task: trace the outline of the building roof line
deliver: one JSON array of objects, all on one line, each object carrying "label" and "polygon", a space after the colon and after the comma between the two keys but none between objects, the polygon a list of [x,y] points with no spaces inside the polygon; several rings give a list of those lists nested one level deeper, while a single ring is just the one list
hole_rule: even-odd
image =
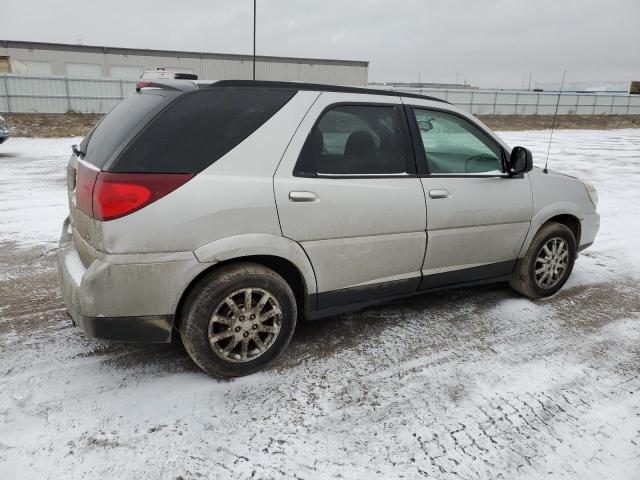
[{"label": "building roof line", "polygon": [[[50,50],[64,50],[71,51],[110,54],[160,56],[179,58],[218,58],[237,59],[250,61],[253,57],[247,54],[185,51],[158,49],[154,49],[119,47],[91,45],[13,40],[0,40],[0,46],[7,48],[24,48]],[[256,55],[257,60],[268,61],[284,61],[302,63],[333,64],[359,66],[368,67],[370,61],[301,57],[290,57],[266,55]]]}]

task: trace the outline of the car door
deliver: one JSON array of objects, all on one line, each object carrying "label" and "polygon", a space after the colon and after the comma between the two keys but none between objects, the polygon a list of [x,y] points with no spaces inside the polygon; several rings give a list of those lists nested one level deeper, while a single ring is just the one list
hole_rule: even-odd
[{"label": "car door", "polygon": [[323,92],[312,107],[295,134],[275,174],[274,191],[283,235],[299,242],[309,257],[315,272],[318,287],[317,308],[326,308],[412,292],[418,288],[426,243],[426,209],[422,186],[415,174],[415,166],[406,117],[400,99],[396,97]]},{"label": "car door", "polygon": [[427,206],[427,250],[422,268],[423,278],[420,288],[424,289],[503,276],[512,273],[519,252],[530,226],[532,207],[532,195],[528,175],[509,176],[505,172],[506,148],[480,125],[460,112],[414,106],[407,109],[415,143],[418,167],[425,193]]}]

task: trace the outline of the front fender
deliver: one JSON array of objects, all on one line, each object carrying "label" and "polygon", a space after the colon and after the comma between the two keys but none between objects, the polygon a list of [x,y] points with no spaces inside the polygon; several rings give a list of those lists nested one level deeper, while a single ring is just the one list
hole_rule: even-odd
[{"label": "front fender", "polygon": [[544,223],[545,223],[552,218],[559,215],[572,215],[582,222],[584,215],[582,208],[579,204],[571,201],[564,201],[560,202],[555,202],[552,204],[546,206],[537,212],[532,218],[529,231],[521,248],[518,258],[522,258],[526,253],[535,235]]},{"label": "front fender", "polygon": [[300,245],[289,238],[267,234],[246,234],[227,237],[205,244],[194,251],[196,258],[202,263],[212,263],[250,256],[273,256],[282,258],[293,264],[301,274],[306,284],[308,294],[315,294],[317,290],[316,278],[311,264],[306,254]]}]

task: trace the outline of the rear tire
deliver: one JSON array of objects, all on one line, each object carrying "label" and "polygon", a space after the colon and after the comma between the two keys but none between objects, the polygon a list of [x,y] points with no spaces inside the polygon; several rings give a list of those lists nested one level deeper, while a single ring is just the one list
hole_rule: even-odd
[{"label": "rear tire", "polygon": [[571,274],[576,256],[576,240],[572,231],[565,225],[554,222],[548,222],[541,227],[534,237],[524,257],[520,262],[514,275],[510,282],[513,289],[526,296],[533,299],[551,296],[561,289]]},{"label": "rear tire", "polygon": [[259,264],[244,262],[223,267],[204,277],[189,294],[186,300],[181,320],[181,331],[183,343],[190,356],[199,367],[210,375],[221,377],[236,377],[250,374],[267,366],[285,350],[294,332],[297,318],[297,305],[292,289],[282,277],[272,270]]}]

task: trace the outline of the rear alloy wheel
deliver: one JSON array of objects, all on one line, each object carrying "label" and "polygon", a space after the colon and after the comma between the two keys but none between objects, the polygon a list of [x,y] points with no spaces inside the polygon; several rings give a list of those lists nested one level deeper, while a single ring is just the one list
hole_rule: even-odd
[{"label": "rear alloy wheel", "polygon": [[235,291],[224,299],[217,307],[209,322],[208,339],[213,352],[225,361],[242,363],[251,361],[259,357],[268,351],[274,343],[281,329],[282,309],[274,294],[263,289],[246,288]]},{"label": "rear alloy wheel", "polygon": [[576,240],[572,231],[565,225],[554,222],[548,222],[535,235],[525,256],[520,262],[517,270],[510,283],[515,290],[531,298],[539,298],[551,296],[560,290],[571,274],[576,256]]},{"label": "rear alloy wheel", "polygon": [[281,354],[288,344],[294,332],[297,314],[297,305],[291,288],[283,278],[271,269],[255,263],[239,263],[221,268],[204,277],[190,293],[185,302],[181,324],[182,339],[187,351],[195,362],[209,374],[222,377],[235,377],[249,374],[264,367]]}]

